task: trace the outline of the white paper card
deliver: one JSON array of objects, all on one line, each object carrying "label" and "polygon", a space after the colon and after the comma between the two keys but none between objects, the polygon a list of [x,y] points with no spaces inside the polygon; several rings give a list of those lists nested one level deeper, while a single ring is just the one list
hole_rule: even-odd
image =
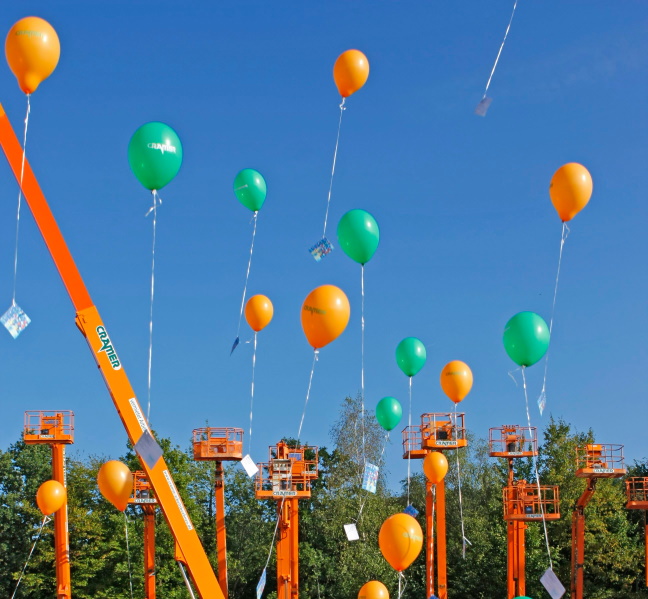
[{"label": "white paper card", "polygon": [[475,114],[479,116],[485,117],[489,107],[492,102],[492,98],[488,97],[484,97],[479,103],[475,109]]},{"label": "white paper card", "polygon": [[0,317],[0,321],[15,340],[19,336],[22,331],[30,324],[31,320],[23,310],[14,302],[8,310]]},{"label": "white paper card", "polygon": [[565,594],[566,590],[551,568],[548,568],[541,577],[540,581],[553,599],[560,599]]},{"label": "white paper card", "polygon": [[241,463],[242,467],[244,468],[248,476],[251,477],[255,475],[258,471],[258,468],[248,453],[242,458]]},{"label": "white paper card", "polygon": [[355,523],[345,524],[344,529],[348,540],[351,541],[359,540],[359,536]]}]

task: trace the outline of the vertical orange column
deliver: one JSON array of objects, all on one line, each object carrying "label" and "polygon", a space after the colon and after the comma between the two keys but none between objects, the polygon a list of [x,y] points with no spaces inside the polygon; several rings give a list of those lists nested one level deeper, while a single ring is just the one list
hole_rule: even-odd
[{"label": "vertical orange column", "polygon": [[645,569],[646,585],[648,588],[648,511],[644,511],[645,527]]},{"label": "vertical orange column", "polygon": [[526,564],[525,555],[525,532],[527,525],[521,521],[516,523],[518,528],[517,543],[517,550],[518,554],[517,563],[517,595],[522,597],[525,593],[525,568]]},{"label": "vertical orange column", "polygon": [[583,582],[584,578],[583,574],[584,554],[584,515],[578,507],[573,513],[572,524],[572,568],[571,595],[572,599],[582,599],[583,595]]},{"label": "vertical orange column", "polygon": [[[57,599],[71,599],[71,585],[69,551],[68,516],[68,507],[66,502],[64,506],[54,514],[55,544],[56,573],[57,583]],[[65,445],[60,443],[51,444],[52,452],[52,466],[53,478],[65,486]]]},{"label": "vertical orange column", "polygon": [[437,523],[437,541],[438,595],[439,599],[447,599],[447,581],[446,548],[445,493],[445,484],[443,480],[436,484],[436,499],[437,507],[436,511]]},{"label": "vertical orange column", "polygon": [[144,515],[144,590],[146,599],[155,599],[156,595],[155,582],[155,508],[153,505],[141,504]]},{"label": "vertical orange column", "polygon": [[277,506],[279,522],[277,534],[278,536],[276,549],[277,557],[277,599],[290,599],[289,587],[290,581],[290,523],[288,515],[288,508],[289,502],[285,499],[277,502]]},{"label": "vertical orange column", "polygon": [[507,526],[507,595],[508,599],[513,599],[518,596],[516,591],[515,570],[516,572],[515,563],[516,556],[515,547],[515,542],[517,531],[516,521],[510,520],[506,522]]},{"label": "vertical orange column", "polygon": [[426,597],[434,596],[434,538],[433,515],[433,496],[432,492],[433,486],[426,478]]},{"label": "vertical orange column", "polygon": [[290,599],[297,599],[299,586],[299,562],[298,539],[298,498],[292,498],[289,500],[290,520],[290,526],[289,530],[290,534],[291,553],[290,576]]},{"label": "vertical orange column", "polygon": [[224,476],[222,462],[216,460],[215,465],[215,488],[216,510],[216,531],[218,570],[218,579],[220,587],[225,599],[227,599],[228,595],[227,562],[226,539],[225,510],[224,483]]}]

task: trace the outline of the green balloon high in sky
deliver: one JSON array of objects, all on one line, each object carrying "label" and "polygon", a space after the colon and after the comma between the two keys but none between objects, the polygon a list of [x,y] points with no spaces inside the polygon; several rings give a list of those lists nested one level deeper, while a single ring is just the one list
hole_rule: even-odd
[{"label": "green balloon high in sky", "polygon": [[546,323],[537,313],[525,311],[515,315],[506,324],[503,336],[503,341],[506,352],[513,361],[521,366],[531,366],[543,358],[549,346],[550,334]]},{"label": "green balloon high in sky", "polygon": [[149,122],[136,130],[129,143],[128,150],[128,158],[131,169],[142,185],[148,190],[160,190],[176,176],[182,164],[183,151],[181,142],[175,131],[169,126],[160,122]]},{"label": "green balloon high in sky", "polygon": [[337,234],[340,246],[349,257],[355,261],[363,265],[367,263],[373,256],[379,244],[380,232],[377,222],[371,214],[363,210],[358,209],[354,209],[343,215],[338,224],[337,230]]}]

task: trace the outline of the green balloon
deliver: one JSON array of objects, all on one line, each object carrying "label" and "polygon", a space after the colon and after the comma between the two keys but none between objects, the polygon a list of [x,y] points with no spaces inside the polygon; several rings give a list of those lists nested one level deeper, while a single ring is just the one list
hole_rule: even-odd
[{"label": "green balloon", "polygon": [[182,143],[174,130],[166,124],[159,122],[150,122],[137,129],[131,138],[128,148],[128,158],[131,169],[142,185],[149,190],[160,190],[174,178],[181,167],[183,155]]},{"label": "green balloon", "polygon": [[340,246],[345,253],[353,260],[363,265],[370,260],[378,247],[380,235],[378,224],[372,215],[364,210],[354,209],[343,215],[338,224],[337,230],[337,234]]},{"label": "green balloon", "polygon": [[247,168],[242,170],[236,175],[233,186],[235,194],[240,203],[250,210],[254,212],[258,211],[263,205],[266,198],[267,190],[266,182],[261,174],[253,169]]},{"label": "green balloon", "polygon": [[381,399],[376,406],[376,417],[379,423],[386,431],[390,431],[396,427],[400,421],[402,416],[402,407],[398,400],[393,397],[388,396]]},{"label": "green balloon", "polygon": [[418,373],[424,365],[426,361],[426,349],[424,345],[418,338],[412,337],[407,337],[400,342],[396,349],[396,360],[399,367],[407,376],[411,377]]},{"label": "green balloon", "polygon": [[548,349],[550,341],[550,334],[546,322],[536,313],[525,311],[517,314],[508,321],[504,330],[503,341],[506,352],[513,361],[521,366],[530,366],[542,359]]}]

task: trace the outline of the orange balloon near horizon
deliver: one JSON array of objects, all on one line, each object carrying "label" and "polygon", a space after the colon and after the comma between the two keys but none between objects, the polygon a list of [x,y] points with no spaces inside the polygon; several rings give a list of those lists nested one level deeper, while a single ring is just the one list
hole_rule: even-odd
[{"label": "orange balloon near horizon", "polygon": [[373,580],[366,583],[362,586],[358,594],[358,599],[389,599],[389,593],[386,587],[382,582]]},{"label": "orange balloon near horizon", "polygon": [[10,28],[5,41],[5,52],[8,65],[15,76],[22,91],[27,94],[31,94],[38,88],[39,84],[52,74],[58,63],[60,56],[60,43],[57,33],[51,25],[43,19],[31,16],[21,19]]},{"label": "orange balloon near horizon", "polygon": [[63,484],[55,480],[48,480],[41,484],[37,492],[36,497],[37,505],[45,517],[57,511],[67,502],[67,491]]},{"label": "orange balloon near horizon", "polygon": [[116,460],[112,460],[102,465],[98,473],[97,480],[100,491],[104,497],[118,509],[123,512],[126,508],[133,488],[133,475],[127,466],[121,462]]},{"label": "orange balloon near horizon", "polygon": [[360,89],[366,83],[369,73],[369,64],[366,56],[359,50],[352,49],[344,52],[338,57],[334,65],[333,74],[334,80],[341,96],[345,98],[351,95]]},{"label": "orange balloon near horizon", "polygon": [[559,216],[563,222],[569,221],[589,203],[593,189],[593,182],[589,171],[582,165],[578,163],[567,163],[558,169],[552,177],[549,190],[551,200]]},{"label": "orange balloon near horizon", "polygon": [[448,463],[447,459],[443,453],[436,451],[428,452],[423,461],[423,469],[426,476],[430,483],[437,484],[443,481],[448,470]]},{"label": "orange balloon near horizon", "polygon": [[273,317],[273,305],[269,298],[264,295],[259,294],[251,297],[246,304],[245,309],[245,317],[248,324],[255,332],[259,332],[269,324]]},{"label": "orange balloon near horizon", "polygon": [[440,384],[445,394],[455,403],[459,403],[467,396],[471,389],[473,384],[473,375],[468,365],[461,361],[456,360],[450,362],[442,369],[440,377]]},{"label": "orange balloon near horizon", "polygon": [[388,562],[396,571],[400,572],[406,569],[416,559],[420,552],[423,544],[423,532],[417,520],[408,514],[398,513],[387,518],[382,525],[379,534],[379,546],[383,555]]},{"label": "orange balloon near horizon", "polygon": [[343,291],[334,285],[322,285],[309,293],[302,306],[301,317],[302,328],[309,343],[316,350],[321,348],[337,338],[345,330],[350,317],[350,305],[347,297]]}]

